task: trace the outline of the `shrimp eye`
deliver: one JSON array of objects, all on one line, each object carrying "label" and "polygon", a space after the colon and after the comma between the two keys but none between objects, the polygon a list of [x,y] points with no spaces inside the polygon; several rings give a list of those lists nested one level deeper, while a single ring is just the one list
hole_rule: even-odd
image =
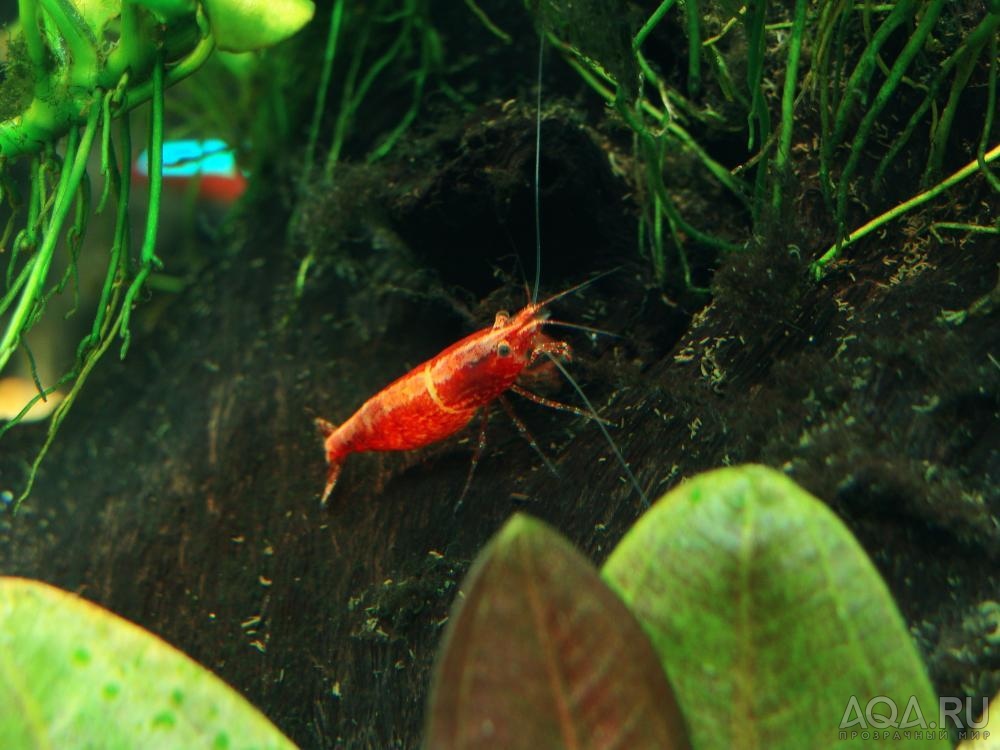
[{"label": "shrimp eye", "polygon": [[497,346],[497,354],[501,357],[508,357],[511,353],[511,348],[509,344],[505,341],[500,341]]}]

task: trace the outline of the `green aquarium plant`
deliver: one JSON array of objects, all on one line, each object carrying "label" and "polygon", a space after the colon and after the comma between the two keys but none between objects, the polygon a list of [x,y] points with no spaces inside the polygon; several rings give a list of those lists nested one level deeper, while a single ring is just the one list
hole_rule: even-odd
[{"label": "green aquarium plant", "polygon": [[[676,256],[677,271],[686,287],[694,288],[687,247],[690,243],[724,253],[741,250],[742,244],[692,225],[668,189],[665,176],[668,155],[674,150],[690,153],[722,188],[741,204],[750,208],[748,186],[700,145],[690,131],[690,122],[670,114],[674,106],[686,101],[684,94],[669,89],[642,54],[642,45],[674,3],[665,1],[637,31],[616,3],[603,0],[568,2],[561,0],[526,0],[547,39],[579,74],[607,102],[634,133],[634,147],[641,169],[636,181],[645,186],[645,203],[640,225],[640,246],[649,252],[657,281],[664,282],[668,276],[668,254],[671,245]],[[696,92],[700,85],[697,45],[692,45],[693,57],[689,62],[689,91]],[[699,4],[688,2],[685,13],[691,27],[699,27]],[[698,124],[719,123],[722,119],[712,112]],[[651,87],[659,93],[659,104],[644,92]]]},{"label": "green aquarium plant", "polygon": [[677,702],[649,642],[633,616],[607,586],[591,563],[554,529],[526,515],[514,515],[483,550],[466,578],[462,595],[452,615],[435,670],[425,732],[425,747],[435,750],[466,748],[591,748],[614,747],[666,750],[690,747]]},{"label": "green aquarium plant", "polygon": [[[436,662],[426,714],[424,744],[428,749],[577,747],[682,748],[949,748],[943,727],[923,732],[937,721],[938,702],[912,640],[886,586],[853,536],[825,505],[772,468],[750,465],[717,470],[693,477],[662,497],[621,540],[600,572],[558,532],[521,513],[510,519],[477,557],[456,600]],[[78,597],[36,581],[0,577],[0,734],[10,750],[40,747],[173,748],[291,748],[295,746],[249,704],[211,674],[151,634]],[[859,720],[888,731],[851,734]]]},{"label": "green aquarium plant", "polygon": [[[347,0],[333,0],[313,110],[305,150],[303,171],[299,184],[302,189],[312,189],[314,180],[330,184],[342,162],[351,136],[364,129],[366,109],[389,97],[407,103],[401,118],[368,151],[365,160],[369,165],[387,157],[415,123],[431,83],[455,105],[467,109],[471,105],[440,76],[444,65],[444,43],[432,19],[433,4],[425,0],[376,0],[370,3],[352,3]],[[316,261],[317,247],[311,246],[299,266],[296,282],[296,294],[302,295],[310,268]],[[329,134],[321,175],[315,172],[321,136]],[[332,117],[325,117],[328,94],[338,93]],[[305,219],[299,215],[290,223],[292,231],[300,231]],[[344,68],[339,77],[334,74],[337,66]]]},{"label": "green aquarium plant", "polygon": [[[313,16],[312,0],[251,1],[215,0],[19,0],[19,19],[9,27],[8,55],[0,91],[0,192],[12,210],[0,240],[0,247],[8,248],[0,305],[3,327],[0,337],[0,370],[19,347],[27,349],[24,336],[43,314],[49,297],[76,283],[77,260],[92,209],[101,212],[114,199],[115,226],[103,286],[89,333],[79,342],[74,365],[58,382],[44,387],[37,379],[38,395],[0,433],[10,428],[38,401],[62,386],[73,385],[53,414],[48,437],[33,466],[22,500],[56,431],[94,365],[118,336],[123,357],[129,345],[131,311],[151,273],[162,264],[156,253],[164,130],[164,90],[199,69],[215,48],[242,52],[271,45],[293,34]],[[148,133],[149,163],[149,207],[141,246],[134,254],[129,246],[130,170],[132,151],[129,111],[148,100],[151,104]],[[56,281],[48,279],[54,256],[62,242],[71,255],[65,275]],[[103,185],[95,206],[87,173],[92,153],[98,154]],[[27,163],[27,196],[18,189],[11,170],[15,161]],[[120,124],[116,146],[113,131],[116,120]]]},{"label": "green aquarium plant", "polygon": [[[1000,750],[1000,718],[994,709],[990,714],[984,727],[974,736],[958,744],[958,750]],[[989,706],[1000,706],[1000,693],[996,693],[990,702]]]},{"label": "green aquarium plant", "polygon": [[[514,516],[479,555],[456,602],[438,657],[427,716],[427,748],[542,747],[554,736],[568,746],[602,746],[593,735],[598,726],[609,744],[633,747],[690,746],[698,750],[733,748],[949,748],[941,730],[917,738],[888,734],[883,738],[851,734],[851,698],[876,726],[896,720],[936,722],[938,701],[916,648],[884,582],[851,533],[827,507],[776,470],[750,465],[717,470],[694,477],[665,495],[646,512],[612,552],[597,579],[591,564],[555,531],[524,516]],[[672,689],[666,693],[640,666],[650,643]],[[611,589],[628,608],[627,612],[608,596]],[[891,717],[889,700],[899,708],[898,720]]]},{"label": "green aquarium plant", "polygon": [[[605,563],[602,573],[643,625],[673,683],[696,748],[736,747],[801,748],[880,746],[877,739],[840,739],[838,732],[853,695],[863,708],[878,695],[893,700],[901,715],[912,699],[928,721],[937,721],[937,701],[924,666],[887,587],[856,539],[828,507],[775,469],[750,465],[721,469],[696,476],[665,495],[626,534]],[[885,747],[948,747],[946,740],[885,738]]]},{"label": "green aquarium plant", "polygon": [[[715,253],[753,247],[753,236],[764,235],[793,216],[789,187],[794,179],[809,181],[814,161],[834,238],[832,245],[813,254],[812,272],[817,279],[844,248],[887,223],[948,192],[973,175],[981,174],[994,191],[1000,191],[1000,181],[991,165],[1000,155],[1000,144],[994,135],[1000,6],[995,2],[974,5],[933,0],[902,0],[893,3],[845,2],[740,3],[733,0],[663,0],[644,18],[632,18],[611,0],[525,0],[551,43],[633,132],[639,185],[643,186],[640,247],[649,254],[658,281],[677,276],[693,289],[690,252]],[[694,224],[668,180],[669,165],[677,154],[689,154],[724,192],[747,212],[743,241]],[[924,162],[914,195],[881,211],[852,231],[848,227],[850,202],[864,202],[868,187],[884,185],[895,172],[909,177],[915,159]],[[728,168],[703,139],[708,134],[745,134],[747,151],[740,165]],[[659,35],[683,61],[683,70],[673,70],[652,55],[650,40]],[[971,149],[956,137],[954,124],[963,120],[979,134]],[[986,89],[985,107],[968,104],[973,91]],[[946,177],[945,164],[965,164]],[[992,231],[991,227],[974,225],[966,231]],[[927,131],[926,145],[915,136]]]},{"label": "green aquarium plant", "polygon": [[85,600],[38,581],[7,577],[0,578],[0,732],[5,750],[100,747],[109,750],[205,748],[220,750],[290,750],[296,746],[241,696],[201,666],[150,633]]}]

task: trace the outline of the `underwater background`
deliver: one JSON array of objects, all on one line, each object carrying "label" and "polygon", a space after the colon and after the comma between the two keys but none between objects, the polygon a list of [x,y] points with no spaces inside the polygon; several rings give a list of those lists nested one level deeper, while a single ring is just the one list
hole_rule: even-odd
[{"label": "underwater background", "polygon": [[[936,695],[980,700],[1000,692],[1000,128],[996,121],[999,6],[982,0],[701,2],[322,0],[292,29],[250,42],[220,21],[232,8],[191,2],[153,11],[130,79],[104,73],[130,28],[118,11],[80,4],[83,28],[102,23],[94,44],[108,45],[84,77],[65,26],[43,22],[38,67],[10,12],[0,100],[4,238],[3,373],[29,385],[4,418],[13,417],[38,387],[70,405],[49,422],[8,424],[0,438],[0,573],[45,581],[101,605],[167,641],[225,680],[301,748],[412,748],[426,735],[430,677],[458,589],[476,556],[516,512],[544,520],[593,564],[602,565],[648,504],[703,471],[751,463],[773,467],[827,506],[857,540],[884,580]],[[390,382],[460,339],[527,304],[539,273],[541,299],[606,274],[552,304],[552,318],[600,330],[546,329],[574,350],[567,368],[607,426],[613,448],[595,421],[510,396],[537,449],[500,407],[492,409],[485,442],[461,506],[480,424],[417,451],[352,455],[325,507],[319,503],[327,468],[315,418],[339,424]],[[841,747],[836,720],[804,744],[797,734],[762,742],[749,728],[715,737],[697,722],[725,723],[731,694],[695,722],[680,693],[693,747]],[[185,150],[152,178],[151,147],[205,142],[231,156],[212,179],[169,170],[202,158]],[[64,111],[25,136],[46,75],[68,91]],[[583,408],[572,384],[543,367],[531,390]],[[731,612],[746,591],[730,582],[715,604]],[[54,269],[26,294],[47,250]],[[547,747],[483,742],[433,747]],[[772,700],[795,705],[799,682]],[[837,612],[864,608],[845,595]],[[66,223],[49,223],[64,201]]]}]

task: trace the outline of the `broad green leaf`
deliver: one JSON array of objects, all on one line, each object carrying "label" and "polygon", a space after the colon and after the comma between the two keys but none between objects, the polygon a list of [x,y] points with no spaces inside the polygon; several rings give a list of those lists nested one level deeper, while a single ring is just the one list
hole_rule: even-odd
[{"label": "broad green leaf", "polygon": [[[196,0],[124,0],[144,7],[153,13],[161,23],[175,22],[186,16],[193,16],[197,8]],[[102,0],[86,0],[90,2],[99,2]]]},{"label": "broad green leaf", "polygon": [[646,636],[616,595],[603,583],[593,566],[565,539],[543,523],[524,515],[515,515],[480,554],[464,584],[464,602],[460,593],[436,664],[424,740],[430,750],[453,750],[473,748],[515,750],[615,748],[666,750],[689,747],[677,704]]},{"label": "broad green leaf", "polygon": [[96,40],[102,41],[106,28],[110,22],[121,14],[121,0],[72,0],[68,5],[75,6],[80,15],[89,27],[91,33]]},{"label": "broad green leaf", "polygon": [[300,30],[313,16],[315,9],[312,0],[204,0],[214,36],[219,49],[236,52],[246,52],[274,45],[288,38]]},{"label": "broad green leaf", "polygon": [[40,582],[0,576],[0,736],[4,750],[99,748],[105,750],[203,748],[207,750],[292,750],[295,746],[251,705],[218,678],[152,634],[83,599]]},{"label": "broad green leaf", "polygon": [[884,702],[873,706],[874,725],[864,714],[870,700],[882,695],[895,701],[900,723],[912,695],[926,723],[937,722],[938,704],[919,656],[887,587],[854,537],[824,504],[775,470],[751,465],[711,471],[685,482],[658,501],[626,535],[604,565],[603,576],[622,597],[647,631],[673,684],[697,750],[728,748],[787,750],[830,748],[946,748],[946,740],[889,735],[865,739],[858,712],[850,709],[853,696],[870,731],[892,712]]},{"label": "broad green leaf", "polygon": [[988,703],[985,716],[978,717],[975,723],[986,722],[985,726],[975,728],[971,727],[966,728],[967,739],[959,744],[958,750],[1000,750],[1000,693],[997,693]]}]

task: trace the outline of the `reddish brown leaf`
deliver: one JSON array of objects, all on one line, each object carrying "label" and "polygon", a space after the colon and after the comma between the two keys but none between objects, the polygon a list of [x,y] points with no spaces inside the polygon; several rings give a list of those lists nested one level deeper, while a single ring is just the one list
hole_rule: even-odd
[{"label": "reddish brown leaf", "polygon": [[426,730],[426,747],[437,750],[478,748],[604,750],[672,749],[689,747],[676,701],[646,635],[616,595],[606,586],[591,563],[559,534],[541,522],[522,514],[511,519],[480,555],[469,574],[452,615],[435,672]]}]

